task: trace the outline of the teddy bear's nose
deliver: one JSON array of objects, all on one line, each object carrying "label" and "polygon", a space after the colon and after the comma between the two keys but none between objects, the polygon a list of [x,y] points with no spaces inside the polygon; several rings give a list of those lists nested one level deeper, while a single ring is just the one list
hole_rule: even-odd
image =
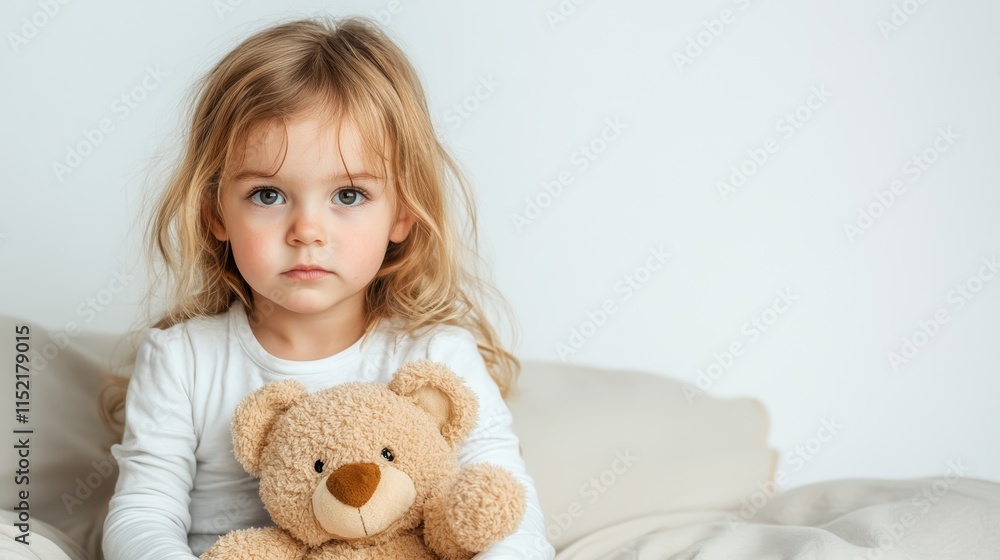
[{"label": "teddy bear's nose", "polygon": [[352,463],[340,467],[329,476],[326,482],[327,489],[336,499],[345,504],[354,507],[360,507],[367,503],[378,487],[381,475],[379,467],[372,463]]}]

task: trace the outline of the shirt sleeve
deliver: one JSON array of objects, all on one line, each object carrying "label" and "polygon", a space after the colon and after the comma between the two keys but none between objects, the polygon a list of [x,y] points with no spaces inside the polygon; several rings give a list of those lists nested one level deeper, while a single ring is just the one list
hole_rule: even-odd
[{"label": "shirt sleeve", "polygon": [[519,440],[512,428],[512,416],[501,395],[498,387],[489,374],[474,337],[467,329],[452,326],[450,329],[433,337],[428,345],[428,359],[448,366],[456,374],[462,376],[479,399],[479,411],[477,425],[459,451],[459,464],[463,466],[473,463],[490,463],[508,469],[525,487],[526,506],[524,516],[516,531],[484,551],[474,556],[474,560],[552,560],[555,556],[554,546],[546,539],[544,518],[533,479],[527,472],[520,450]]},{"label": "shirt sleeve", "polygon": [[196,560],[188,544],[188,534],[191,524],[189,506],[196,461],[194,453],[197,442],[192,420],[192,404],[189,396],[193,373],[183,351],[183,331],[154,329],[150,328],[138,348],[133,372],[126,394],[125,426],[122,442],[112,446],[111,451],[117,462],[119,473],[105,522],[102,546],[106,560],[134,560],[154,558],[161,560]]}]

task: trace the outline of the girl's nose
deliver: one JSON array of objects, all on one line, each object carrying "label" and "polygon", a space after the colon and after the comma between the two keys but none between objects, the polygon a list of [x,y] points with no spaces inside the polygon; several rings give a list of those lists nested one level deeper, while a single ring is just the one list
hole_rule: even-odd
[{"label": "girl's nose", "polygon": [[316,243],[323,245],[326,241],[322,222],[323,218],[322,214],[324,209],[316,205],[302,205],[293,213],[291,225],[288,234],[288,241],[292,244],[311,244]]}]

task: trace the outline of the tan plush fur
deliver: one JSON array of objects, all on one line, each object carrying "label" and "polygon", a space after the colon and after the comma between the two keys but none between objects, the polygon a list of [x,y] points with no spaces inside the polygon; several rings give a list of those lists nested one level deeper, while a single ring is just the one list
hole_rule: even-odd
[{"label": "tan plush fur", "polygon": [[247,529],[226,534],[201,556],[201,560],[280,560],[468,559],[515,531],[526,508],[524,488],[508,470],[482,462],[459,469],[456,452],[476,424],[478,403],[474,391],[444,365],[421,359],[402,365],[388,385],[350,382],[309,394],[295,379],[268,384],[244,399],[234,413],[232,432],[235,456],[249,473],[260,477],[260,495],[276,527]]}]

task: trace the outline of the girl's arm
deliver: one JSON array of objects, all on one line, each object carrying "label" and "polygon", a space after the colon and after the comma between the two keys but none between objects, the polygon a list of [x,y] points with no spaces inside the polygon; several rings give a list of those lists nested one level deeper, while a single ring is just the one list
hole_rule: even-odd
[{"label": "girl's arm", "polygon": [[181,326],[167,330],[149,329],[138,349],[133,373],[126,395],[125,427],[122,442],[111,447],[118,464],[119,474],[104,527],[103,544],[104,557],[108,560],[196,560],[188,544],[188,532],[192,522],[188,508],[195,469],[194,449],[197,443],[192,422],[192,403],[189,397],[193,373],[183,351],[186,333]]},{"label": "girl's arm", "polygon": [[433,337],[428,346],[428,359],[445,364],[456,374],[462,376],[479,398],[479,419],[477,425],[461,448],[459,455],[459,466],[483,462],[501,466],[510,471],[525,487],[526,509],[518,530],[473,558],[477,560],[553,560],[556,551],[546,538],[544,519],[533,479],[528,473],[520,453],[519,441],[512,429],[512,416],[497,387],[487,370],[472,333],[463,328],[449,326],[446,330]]}]

